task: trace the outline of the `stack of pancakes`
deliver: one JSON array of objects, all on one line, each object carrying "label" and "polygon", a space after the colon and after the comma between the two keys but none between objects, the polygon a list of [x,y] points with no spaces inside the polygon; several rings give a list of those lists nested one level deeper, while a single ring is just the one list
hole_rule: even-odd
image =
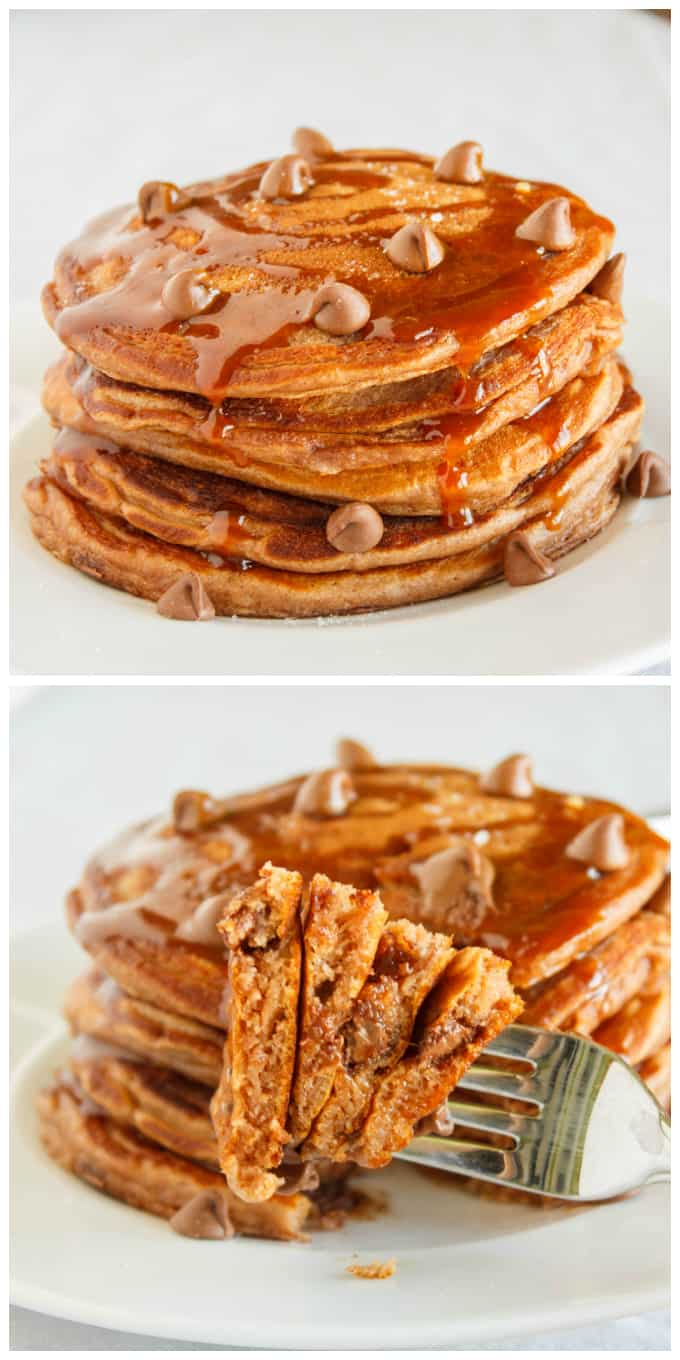
[{"label": "stack of pancakes", "polygon": [[[347,1200],[337,1136],[351,1102],[361,1101],[361,1063],[350,1031],[342,1030],[346,1055],[354,1054],[337,1073],[334,1120],[317,1120],[311,1144],[332,1162],[314,1162],[322,1184],[312,1192],[303,1150],[289,1155],[284,1191],[260,1203],[248,1203],[226,1187],[216,1168],[230,1156],[219,1107],[210,1121],[210,1098],[224,1077],[223,1046],[233,1001],[218,924],[225,930],[225,902],[250,889],[262,865],[271,859],[308,885],[317,874],[351,885],[363,912],[376,892],[396,931],[409,921],[448,937],[445,944],[473,954],[490,950],[510,961],[510,979],[526,1004],[522,1018],[531,1024],[586,1033],[629,1060],[665,1105],[669,1097],[669,995],[668,844],[633,814],[602,800],[552,792],[534,785],[528,758],[512,757],[485,776],[443,766],[377,765],[365,747],[344,740],[334,767],[221,801],[191,790],[176,796],[172,813],[135,827],[93,858],[68,900],[68,922],[94,965],[68,992],[65,1011],[75,1036],[68,1069],[41,1098],[41,1129],[49,1152],[76,1174],[127,1201],[169,1217],[196,1195],[221,1192],[236,1230],[281,1237],[294,1236]],[[354,1029],[363,1043],[385,1013],[384,991],[372,990],[364,1025]],[[231,936],[236,951],[246,937]]]},{"label": "stack of pancakes", "polygon": [[100,217],[61,253],[43,297],[46,315],[66,350],[47,375],[43,399],[58,433],[26,495],[35,534],[51,552],[94,578],[157,602],[166,616],[190,618],[229,614],[293,617],[376,609],[453,594],[505,574],[513,586],[540,581],[553,573],[552,561],[594,535],[612,516],[641,421],[642,402],[615,353],[621,338],[622,255],[609,258],[614,227],[566,189],[487,171],[476,143],[461,143],[439,160],[399,150],[334,151],[322,135],[300,130],[295,154],[185,189],[163,182],[144,184],[137,203]]}]

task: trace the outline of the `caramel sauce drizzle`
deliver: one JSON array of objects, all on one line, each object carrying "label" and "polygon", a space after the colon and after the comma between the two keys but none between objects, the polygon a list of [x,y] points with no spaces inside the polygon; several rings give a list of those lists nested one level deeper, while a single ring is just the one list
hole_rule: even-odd
[{"label": "caramel sauce drizzle", "polygon": [[[422,174],[429,160],[396,153],[366,152],[361,168],[337,156],[314,167],[315,184],[300,203],[263,202],[256,193],[265,163],[211,186],[196,186],[189,207],[143,224],[134,208],[124,207],[96,219],[61,255],[57,269],[81,279],[96,266],[112,267],[117,275],[101,293],[85,293],[58,315],[57,332],[67,343],[97,326],[182,334],[193,342],[199,391],[212,398],[224,392],[235,369],[259,348],[284,344],[292,328],[308,320],[311,299],[328,276],[316,266],[300,264],[300,253],[311,247],[322,249],[348,234],[359,247],[357,271],[344,270],[339,280],[363,290],[372,304],[369,331],[378,327],[395,340],[426,344],[453,332],[458,345],[456,363],[467,367],[484,351],[486,333],[519,309],[538,309],[546,296],[546,258],[535,245],[515,237],[515,229],[534,207],[557,190],[543,183],[519,194],[513,178],[488,172],[482,188],[461,189],[457,202],[440,202],[442,186]],[[433,226],[447,240],[446,226],[475,207],[479,210],[470,226],[450,238],[445,261],[427,276],[413,280],[384,267],[382,243],[389,230],[413,212],[429,215]],[[195,323],[176,322],[160,299],[164,283],[175,274],[191,266],[207,273],[241,266],[255,271],[258,287],[223,296]],[[410,161],[421,169],[421,177],[406,184],[408,208],[390,192],[390,176],[371,167],[392,161],[404,175]],[[576,229],[605,224],[578,199],[570,196]],[[384,193],[384,206],[362,208],[362,194]],[[371,270],[372,254],[382,268]],[[286,256],[294,253],[296,263],[286,264]]]},{"label": "caramel sauce drizzle", "polygon": [[[160,926],[171,938],[209,896],[247,886],[266,859],[300,871],[307,880],[317,871],[358,887],[379,888],[388,909],[401,916],[404,890],[418,894],[408,866],[423,842],[423,859],[433,835],[472,835],[481,829],[490,832],[483,851],[495,861],[493,901],[476,931],[475,941],[529,967],[566,937],[578,939],[594,921],[605,920],[627,891],[654,866],[666,844],[639,819],[624,810],[626,840],[632,852],[627,868],[594,878],[585,865],[564,855],[565,846],[583,826],[614,808],[600,799],[574,799],[539,787],[529,802],[480,796],[473,776],[466,787],[461,772],[443,772],[437,767],[386,767],[354,777],[359,796],[343,816],[319,821],[292,813],[299,780],[280,793],[274,789],[194,834],[179,834],[164,817],[131,831],[90,863],[81,888],[84,909],[76,933],[106,937],[106,911],[112,912],[113,934],[125,929],[126,911],[135,913],[134,934],[143,934],[145,920],[154,939]],[[521,848],[509,853],[507,840],[527,829]]]}]

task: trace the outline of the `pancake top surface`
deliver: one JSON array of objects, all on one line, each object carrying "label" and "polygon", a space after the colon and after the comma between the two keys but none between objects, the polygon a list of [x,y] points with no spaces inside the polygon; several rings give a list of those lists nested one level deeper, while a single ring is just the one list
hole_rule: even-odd
[{"label": "pancake top surface", "polygon": [[[569,796],[539,788],[528,799],[483,793],[477,774],[450,768],[400,765],[353,770],[348,781],[336,771],[319,775],[312,791],[318,811],[310,812],[310,791],[295,807],[303,779],[219,802],[199,794],[180,795],[174,813],[132,829],[90,861],[80,886],[76,934],[96,954],[99,943],[116,936],[199,949],[219,947],[210,900],[228,889],[248,885],[268,858],[300,871],[308,881],[316,871],[358,887],[378,888],[388,913],[439,925],[427,912],[420,866],[438,851],[464,843],[479,850],[492,867],[492,891],[480,896],[471,922],[469,895],[461,894],[461,938],[493,949],[512,959],[514,983],[521,987],[554,972],[642,905],[657,887],[665,870],[667,844],[634,815],[622,812],[629,857],[626,866],[603,874],[564,853],[567,846],[588,823],[622,810],[602,800]],[[455,911],[448,910],[443,928],[456,934]]]},{"label": "pancake top surface", "polygon": [[[582,200],[555,185],[531,183],[486,170],[479,184],[452,184],[437,178],[431,158],[397,150],[355,150],[330,154],[311,163],[312,184],[296,197],[265,199],[258,188],[268,161],[188,188],[177,205],[144,222],[138,207],[125,206],[97,219],[58,256],[54,282],[45,290],[46,311],[63,341],[114,377],[218,397],[225,394],[316,391],[436,371],[453,361],[463,368],[568,302],[589,282],[606,257],[614,233],[610,222],[594,213]],[[370,307],[370,319],[353,334],[340,338],[322,333],[312,320],[318,289],[332,281],[360,290]],[[575,238],[571,247],[554,254],[516,235],[516,229],[539,205],[556,196],[568,198]],[[443,258],[425,273],[414,273],[392,262],[384,246],[400,228],[413,219],[434,231],[443,248]],[[179,321],[168,305],[167,283],[188,269],[215,294],[200,313]]]}]

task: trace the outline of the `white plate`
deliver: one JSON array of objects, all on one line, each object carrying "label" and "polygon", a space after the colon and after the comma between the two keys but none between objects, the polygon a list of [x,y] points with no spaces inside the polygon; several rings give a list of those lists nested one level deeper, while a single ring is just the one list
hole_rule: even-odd
[{"label": "white plate", "polygon": [[[49,448],[50,432],[47,420],[38,417],[23,429],[13,443],[13,622],[12,667],[14,674],[209,675],[629,674],[665,660],[669,650],[669,500],[640,503],[629,499],[606,531],[562,561],[556,579],[539,587],[513,591],[503,584],[442,601],[345,620],[289,622],[229,619],[190,628],[159,617],[148,603],[104,587],[53,559],[32,539],[20,490]],[[644,430],[645,445],[669,453],[668,409],[667,312],[656,304],[630,301],[626,354],[648,407]],[[36,336],[37,321],[18,317],[16,369],[25,395],[34,345],[44,355],[44,335]],[[34,373],[35,393],[41,379]]]},{"label": "white plate", "polygon": [[[398,1349],[474,1345],[666,1307],[668,1296],[668,1197],[666,1187],[655,1186],[628,1200],[587,1210],[536,1208],[490,1202],[404,1166],[395,1166],[373,1179],[388,1193],[388,1210],[373,1222],[350,1223],[342,1232],[316,1235],[308,1245],[274,1244],[238,1238],[226,1243],[196,1243],[174,1236],[165,1223],[102,1196],[55,1166],[42,1151],[37,1137],[34,1097],[66,1051],[65,1027],[55,1018],[57,1000],[77,966],[77,953],[61,927],[21,934],[13,942],[15,1006],[14,1039],[21,1054],[12,1084],[11,1115],[13,1180],[12,1295],[15,1304],[76,1321],[161,1337],[245,1347],[320,1349]],[[347,1264],[396,1258],[396,1274],[389,1280],[368,1282],[349,1276]]]}]

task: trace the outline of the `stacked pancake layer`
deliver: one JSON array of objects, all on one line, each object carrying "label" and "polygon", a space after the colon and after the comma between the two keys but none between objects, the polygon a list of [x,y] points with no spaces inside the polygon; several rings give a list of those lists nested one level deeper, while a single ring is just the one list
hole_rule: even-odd
[{"label": "stacked pancake layer", "polygon": [[[468,955],[490,950],[510,961],[510,979],[524,1001],[523,1020],[546,1028],[580,1031],[622,1055],[639,1071],[663,1105],[669,1102],[669,846],[638,817],[606,801],[535,788],[525,757],[506,762],[484,777],[448,766],[377,765],[365,748],[342,742],[335,767],[222,801],[191,790],[177,796],[171,813],[131,829],[91,860],[77,889],[68,897],[70,927],[94,961],[91,972],[73,984],[66,999],[66,1015],[76,1035],[69,1069],[41,1099],[42,1128],[48,1151],[71,1170],[125,1200],[169,1217],[197,1194],[219,1191],[236,1230],[280,1237],[295,1236],[348,1200],[343,1156],[373,1164],[353,1134],[383,1066],[365,1037],[378,1031],[375,1018],[401,1014],[417,997],[418,975],[427,991],[445,969],[453,946]],[[370,949],[357,974],[357,954],[344,957],[342,975],[355,980],[350,1027],[336,995],[331,1013],[322,983],[328,961],[321,954],[317,977],[309,963],[310,1004],[322,997],[322,1010],[309,1013],[308,1035],[342,1029],[343,1064],[334,1068],[332,1098],[310,1120],[310,1098],[294,1097],[295,1151],[273,1198],[248,1203],[228,1188],[216,1168],[229,1163],[228,1118],[212,1107],[212,1095],[233,1107],[232,1062],[222,1055],[234,994],[227,980],[222,937],[236,894],[246,892],[268,859],[285,865],[308,886],[319,872],[337,883],[354,883],[350,923],[358,909],[363,926],[347,938]],[[396,955],[410,956],[402,973],[400,1011],[385,1000],[398,973]],[[321,1175],[321,1188],[312,1192],[306,1153]],[[324,1074],[323,1051],[312,1053],[310,1071]],[[243,943],[233,933],[230,946],[236,954]],[[425,953],[418,946],[421,928],[427,941]]]},{"label": "stacked pancake layer", "polygon": [[[144,186],[139,203],[99,219],[61,253],[44,296],[45,313],[65,346],[65,355],[47,374],[43,401],[59,432],[26,496],[36,535],[54,554],[100,580],[157,602],[189,573],[202,583],[216,612],[286,617],[366,610],[451,594],[506,574],[515,585],[528,574],[508,569],[507,539],[520,532],[531,579],[544,579],[552,561],[602,528],[617,508],[621,475],[639,431],[642,403],[615,355],[621,337],[620,280],[607,263],[614,228],[565,190],[484,171],[467,182],[429,158],[396,150],[314,153],[303,182],[284,177],[271,197],[267,163],[180,191],[166,185]],[[524,230],[542,208],[550,214],[558,203],[569,227],[560,240],[545,224]]]}]

